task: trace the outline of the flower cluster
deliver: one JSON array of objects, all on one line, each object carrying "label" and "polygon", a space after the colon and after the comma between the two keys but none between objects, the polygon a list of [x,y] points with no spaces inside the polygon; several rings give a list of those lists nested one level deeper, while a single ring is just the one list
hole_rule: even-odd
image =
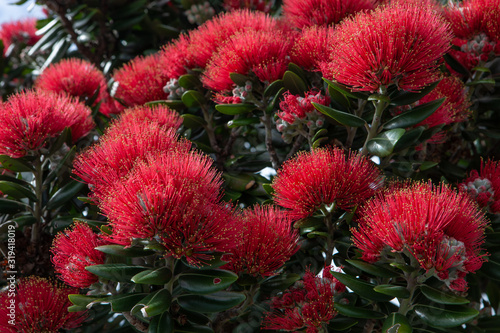
[{"label": "flower cluster", "polygon": [[470,172],[469,177],[464,180],[459,186],[464,190],[477,202],[480,207],[484,208],[488,211],[495,214],[500,212],[500,166],[498,161],[488,160],[485,164],[482,160],[480,171],[474,170]]},{"label": "flower cluster", "polygon": [[13,22],[3,23],[0,27],[0,38],[4,45],[4,54],[8,51],[11,46],[17,43],[23,43],[29,46],[33,45],[42,37],[36,35],[36,19],[32,18]]},{"label": "flower cluster", "polygon": [[274,4],[275,0],[224,0],[224,8],[229,11],[230,10],[243,9],[245,8],[266,13],[268,13],[271,9]]},{"label": "flower cluster", "polygon": [[435,186],[425,183],[407,183],[390,187],[365,204],[357,211],[359,227],[352,229],[352,238],[354,243],[362,252],[362,259],[369,262],[384,261],[392,261],[395,254],[408,254],[414,258],[420,267],[427,271],[434,270],[434,274],[452,290],[463,291],[467,289],[466,275],[479,269],[485,259],[481,247],[484,241],[484,234],[487,223],[485,218],[476,205],[465,192],[458,192],[445,185]]}]

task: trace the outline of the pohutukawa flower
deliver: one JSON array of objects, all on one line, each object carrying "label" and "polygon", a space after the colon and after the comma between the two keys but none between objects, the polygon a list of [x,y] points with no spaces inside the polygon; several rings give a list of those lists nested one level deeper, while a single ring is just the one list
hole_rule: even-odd
[{"label": "pohutukawa flower", "polygon": [[166,77],[171,78],[178,78],[182,75],[187,74],[187,70],[195,67],[192,61],[191,57],[189,53],[190,39],[188,35],[181,34],[175,41],[164,46],[160,52],[159,59],[162,68],[161,69]]},{"label": "pohutukawa flower", "polygon": [[164,105],[157,105],[155,106],[139,106],[127,109],[120,115],[119,119],[115,122],[115,126],[126,126],[125,123],[130,123],[153,122],[158,123],[164,130],[173,129],[178,130],[183,121],[179,113],[171,109]]},{"label": "pohutukawa flower", "polygon": [[242,9],[246,8],[247,9],[259,11],[266,13],[270,13],[269,12],[274,4],[274,0],[224,0],[224,8],[229,11],[231,10]]},{"label": "pohutukawa flower", "polygon": [[450,49],[451,34],[448,25],[436,11],[430,6],[422,6],[412,3],[397,2],[386,6],[377,7],[374,11],[358,13],[355,17],[344,20],[337,28],[331,50],[331,56],[330,61],[322,65],[323,75],[329,79],[333,79],[358,91],[376,92],[394,83],[400,89],[411,91],[418,91],[422,88],[439,79],[438,66],[440,59]]},{"label": "pohutukawa flower", "polygon": [[0,107],[0,149],[0,153],[16,158],[35,153],[45,146],[48,139],[60,135],[66,126],[71,128],[73,142],[86,135],[95,125],[91,117],[91,110],[83,104],[76,101],[71,98],[50,93],[28,91],[13,95],[4,103]]},{"label": "pohutukawa flower", "polygon": [[87,312],[68,312],[67,308],[72,305],[68,298],[68,294],[78,294],[78,289],[69,287],[57,282],[34,276],[18,280],[15,298],[15,327],[8,322],[9,318],[7,315],[9,311],[8,307],[12,298],[8,296],[8,290],[3,291],[0,295],[0,331],[7,333],[56,333],[63,329],[73,329],[80,326],[87,316]]},{"label": "pohutukawa flower", "polygon": [[458,192],[445,185],[435,186],[424,183],[410,183],[390,188],[369,201],[357,211],[359,227],[351,230],[354,243],[362,252],[362,259],[369,262],[384,261],[391,261],[396,253],[408,253],[417,260],[419,266],[427,271],[435,268],[435,275],[452,290],[464,291],[468,288],[464,278],[467,273],[477,271],[485,259],[481,247],[484,241],[484,234],[487,223],[483,213],[479,211],[476,203],[471,200],[465,192]]},{"label": "pohutukawa flower", "polygon": [[33,45],[43,36],[36,36],[36,18],[30,18],[28,19],[12,22],[3,23],[0,27],[0,40],[2,40],[4,45],[4,55],[12,44],[20,43],[24,43],[29,46]]},{"label": "pohutukawa flower", "polygon": [[354,14],[361,11],[374,9],[376,1],[372,0],[287,0],[283,0],[283,12],[286,20],[295,27],[300,29],[312,26],[324,26],[337,24],[350,15]]},{"label": "pohutukawa flower", "polygon": [[211,159],[198,153],[169,152],[137,164],[129,176],[116,183],[113,189],[100,203],[100,208],[109,219],[113,232],[111,236],[114,242],[128,245],[134,239],[157,239],[166,249],[165,255],[178,258],[185,256],[190,263],[198,264],[212,257],[207,252],[219,251],[224,252],[232,248],[238,241],[233,214],[229,206],[220,202],[222,180],[220,174],[213,168]]},{"label": "pohutukawa flower", "polygon": [[291,62],[296,64],[308,70],[315,71],[320,68],[320,64],[328,61],[330,54],[329,50],[332,40],[334,32],[334,27],[316,26],[312,26],[303,29],[300,34],[296,38],[290,54]]},{"label": "pohutukawa flower", "polygon": [[213,90],[218,91],[227,91],[232,90],[234,84],[230,77],[231,72],[246,75],[253,74],[262,82],[266,82],[270,83],[282,77],[287,68],[289,62],[288,57],[292,45],[286,34],[279,31],[262,31],[249,30],[236,34],[230,37],[211,59],[207,66],[203,80],[204,85]]},{"label": "pohutukawa flower", "polygon": [[330,272],[327,266],[323,272],[323,278],[316,276],[310,271],[306,271],[302,281],[297,282],[295,286],[285,291],[279,296],[273,298],[271,306],[272,312],[266,314],[263,323],[263,328],[273,330],[296,331],[306,329],[306,333],[318,333],[324,324],[328,324],[336,315],[337,313],[334,307],[334,296],[346,290],[345,286],[333,277]]},{"label": "pohutukawa flower", "polygon": [[357,153],[350,152],[347,156],[340,148],[321,148],[308,152],[301,152],[295,157],[285,163],[274,179],[272,185],[274,189],[275,202],[279,205],[290,210],[290,214],[294,219],[298,219],[310,216],[319,209],[328,209],[333,205],[344,210],[349,210],[358,205],[373,195],[382,186],[382,176],[376,165],[364,157]]},{"label": "pohutukawa flower", "polygon": [[92,230],[88,225],[81,223],[77,223],[72,227],[58,233],[53,241],[51,250],[52,256],[52,261],[55,271],[59,276],[62,281],[71,286],[79,288],[86,288],[98,281],[98,277],[86,270],[85,267],[100,264],[104,264],[105,257],[104,253],[95,249],[95,247],[110,243],[102,239],[96,234]]},{"label": "pohutukawa flower", "polygon": [[35,82],[35,86],[37,90],[49,91],[61,94],[67,94],[71,96],[79,98],[83,102],[96,96],[93,106],[108,97],[106,81],[102,72],[93,65],[87,61],[75,58],[69,59],[64,59],[57,63],[52,65],[45,69]]},{"label": "pohutukawa flower", "polygon": [[236,33],[247,30],[266,31],[274,31],[287,29],[282,23],[261,12],[255,12],[247,10],[240,10],[222,14],[207,22],[196,30],[190,33],[190,41],[188,53],[195,65],[200,68],[205,68],[211,58],[218,48],[222,46],[227,39]]},{"label": "pohutukawa flower", "polygon": [[231,252],[232,254],[225,256],[224,260],[230,262],[223,268],[239,273],[246,273],[256,276],[268,276],[275,275],[284,264],[298,249],[298,232],[292,228],[292,222],[286,212],[272,206],[268,205],[262,207],[256,206],[252,209],[246,209],[242,215],[240,225],[241,238],[244,242]]},{"label": "pohutukawa flower", "polygon": [[460,188],[464,190],[478,203],[480,207],[484,208],[488,211],[495,214],[500,212],[500,164],[498,161],[488,160],[485,164],[483,160],[481,163],[480,171],[474,170],[470,172],[469,177],[464,180],[460,185]]},{"label": "pohutukawa flower", "polygon": [[84,182],[88,184],[94,198],[97,202],[109,191],[114,183],[129,173],[137,162],[145,160],[150,155],[156,155],[163,152],[170,151],[188,152],[191,147],[190,141],[183,139],[179,140],[174,129],[166,130],[158,122],[138,121],[127,121],[120,125],[118,124],[112,125],[101,138],[99,142],[76,157],[73,163],[73,173],[80,177]]},{"label": "pohutukawa flower", "polygon": [[137,57],[132,60],[121,68],[115,71],[113,76],[116,88],[113,97],[122,100],[128,106],[144,105],[147,102],[158,100],[163,100],[168,98],[168,94],[164,92],[163,88],[169,79],[163,72],[159,54],[153,54],[143,57]]}]

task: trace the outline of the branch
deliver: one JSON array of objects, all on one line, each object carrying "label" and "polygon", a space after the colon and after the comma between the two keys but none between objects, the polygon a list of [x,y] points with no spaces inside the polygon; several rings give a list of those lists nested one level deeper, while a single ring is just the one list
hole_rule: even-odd
[{"label": "branch", "polygon": [[141,332],[146,333],[148,332],[148,325],[147,325],[134,316],[129,312],[122,312],[123,315],[132,326],[136,329]]},{"label": "branch", "polygon": [[264,125],[265,129],[265,137],[266,147],[269,154],[272,165],[275,170],[278,170],[280,165],[279,159],[273,145],[272,140],[272,129],[271,118],[268,114],[264,112],[264,116],[261,119]]}]

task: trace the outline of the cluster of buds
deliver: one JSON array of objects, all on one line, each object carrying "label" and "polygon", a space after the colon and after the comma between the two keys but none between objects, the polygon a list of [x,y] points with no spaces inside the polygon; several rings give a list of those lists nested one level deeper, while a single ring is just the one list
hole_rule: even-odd
[{"label": "cluster of buds", "polygon": [[[296,135],[314,131],[323,126],[325,120],[323,115],[314,108],[312,102],[324,105],[328,105],[330,101],[329,97],[323,95],[318,91],[311,90],[305,94],[305,98],[298,95],[293,95],[288,92],[285,93],[284,100],[280,102],[280,106],[281,112],[276,112],[279,118],[276,122],[277,130],[282,133],[282,139],[289,144]],[[304,128],[309,129],[304,132]]]},{"label": "cluster of buds", "polygon": [[475,199],[481,207],[487,207],[495,201],[494,196],[495,193],[490,180],[486,178],[478,178],[462,184],[462,189],[469,193],[469,195]]},{"label": "cluster of buds", "polygon": [[181,88],[178,82],[178,79],[173,78],[169,80],[169,81],[164,87],[163,89],[165,93],[169,94],[168,99],[173,100],[180,100],[182,95],[186,90],[182,87]]},{"label": "cluster of buds", "polygon": [[190,9],[185,12],[189,22],[192,24],[200,25],[211,18],[215,15],[215,11],[208,1],[206,1],[202,4],[193,4]]},{"label": "cluster of buds", "polygon": [[496,47],[496,43],[489,38],[485,33],[480,33],[470,40],[456,39],[452,43],[461,48],[453,53],[461,63],[469,69],[471,69],[474,67],[491,59],[494,55]]},{"label": "cluster of buds", "polygon": [[244,103],[249,94],[252,90],[253,85],[251,81],[247,80],[244,86],[236,86],[232,91],[232,96],[227,96],[223,93],[216,93],[214,97],[214,101],[218,104],[235,104]]}]

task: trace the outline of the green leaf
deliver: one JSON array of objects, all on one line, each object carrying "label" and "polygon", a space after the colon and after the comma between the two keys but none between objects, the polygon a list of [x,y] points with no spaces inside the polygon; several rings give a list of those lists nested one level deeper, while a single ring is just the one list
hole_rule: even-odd
[{"label": "green leaf", "polygon": [[285,88],[285,89],[289,90],[291,94],[295,95],[299,95],[303,96],[305,94],[303,93],[307,91],[307,86],[305,82],[295,73],[291,71],[287,71],[284,73],[283,80],[283,84]]},{"label": "green leaf", "polygon": [[156,316],[161,314],[168,310],[171,304],[172,300],[172,296],[170,292],[166,289],[161,289],[150,294],[137,303],[133,308],[131,312],[134,314],[141,310],[141,315],[147,318]]},{"label": "green leaf", "polygon": [[2,198],[0,198],[0,213],[5,214],[14,214],[19,212],[24,211],[28,208],[30,208],[30,206],[24,203],[8,199]]},{"label": "green leaf", "polygon": [[132,294],[124,294],[112,296],[96,300],[96,302],[109,303],[111,304],[111,310],[114,312],[126,312],[131,311],[134,306],[146,296],[149,294],[143,293],[134,293]]},{"label": "green leaf", "polygon": [[355,293],[364,298],[379,302],[383,302],[388,301],[394,298],[390,296],[379,293],[374,290],[375,285],[368,283],[343,273],[335,272],[332,271],[331,274],[342,283],[349,288]]},{"label": "green leaf", "polygon": [[332,101],[338,103],[340,107],[345,108],[343,109],[348,110],[351,106],[351,104],[349,98],[341,92],[337,90],[330,86],[328,86],[328,92],[330,96]]},{"label": "green leaf", "polygon": [[90,296],[78,294],[69,294],[68,297],[72,304],[76,305],[77,306],[81,306],[87,308],[90,306],[88,305],[95,302],[99,299],[102,299],[103,296]]},{"label": "green leaf", "polygon": [[207,125],[206,121],[201,117],[191,114],[182,114],[181,116],[183,119],[183,123],[184,127],[192,129],[197,129],[203,127]]},{"label": "green leaf", "polygon": [[228,115],[234,115],[247,113],[255,109],[255,105],[251,104],[219,104],[215,106],[216,110],[220,112],[221,113]]},{"label": "green leaf", "polygon": [[267,293],[272,293],[276,291],[282,291],[286,289],[296,282],[296,281],[300,280],[300,275],[293,273],[288,273],[286,274],[282,274],[270,277],[261,282],[261,291]]},{"label": "green leaf", "polygon": [[191,265],[186,262],[184,257],[181,259],[184,264],[185,265],[193,269],[200,270],[214,269],[224,265],[228,262],[221,259],[223,254],[216,254],[215,256],[204,265],[202,266],[195,266]]},{"label": "green leaf", "polygon": [[278,79],[267,86],[263,93],[264,97],[268,97],[275,96],[278,91],[282,88],[284,87],[284,85],[283,80],[279,79]]},{"label": "green leaf", "polygon": [[228,124],[228,128],[232,128],[237,127],[250,125],[260,123],[260,118],[256,117],[250,117],[248,118],[234,119],[230,121],[228,121],[227,126]]},{"label": "green leaf", "polygon": [[372,94],[371,96],[370,94],[367,100],[370,101],[376,101],[389,103],[390,102],[390,98],[387,96],[383,94]]},{"label": "green leaf", "polygon": [[416,315],[425,323],[432,327],[445,328],[450,328],[459,326],[473,319],[479,314],[478,310],[472,308],[461,306],[440,307],[427,305],[418,305],[413,308]]},{"label": "green leaf", "polygon": [[215,293],[207,295],[184,295],[178,296],[178,302],[180,306],[187,310],[196,312],[207,313],[212,313],[224,311],[238,305],[246,299],[245,294],[234,292],[220,291]]},{"label": "green leaf", "polygon": [[383,313],[350,305],[347,305],[336,302],[334,305],[335,309],[341,314],[348,317],[358,318],[371,319],[380,319],[386,317]]},{"label": "green leaf", "polygon": [[99,229],[103,226],[107,225],[109,223],[105,221],[92,220],[80,218],[73,218],[73,221],[76,222],[80,222],[88,224],[90,226],[91,226],[95,227]]},{"label": "green leaf", "polygon": [[358,322],[357,320],[349,318],[344,318],[336,317],[329,322],[328,326],[330,330],[334,332],[347,330],[352,327],[356,325]]},{"label": "green leaf", "polygon": [[86,184],[75,180],[71,180],[65,185],[61,188],[51,197],[46,206],[47,209],[50,210],[57,208],[61,206],[75,197],[81,190],[87,186]]},{"label": "green leaf", "polygon": [[382,333],[412,333],[413,330],[407,318],[401,314],[395,312],[390,314],[384,322],[382,329]]},{"label": "green leaf", "polygon": [[462,75],[467,76],[469,75],[469,71],[458,61],[452,56],[449,54],[445,54],[443,57],[446,63],[455,71]]},{"label": "green leaf", "polygon": [[409,111],[404,112],[401,114],[394,117],[389,121],[382,126],[386,129],[405,128],[413,126],[421,122],[427,118],[431,115],[442,105],[446,98],[441,98],[436,100],[435,100],[418,106]]},{"label": "green leaf", "polygon": [[134,283],[139,284],[144,284],[163,285],[170,281],[172,277],[172,271],[166,267],[162,267],[155,270],[146,270],[134,275],[131,279]]},{"label": "green leaf", "polygon": [[237,73],[230,73],[230,77],[233,82],[238,86],[242,87],[245,86],[247,81],[251,81],[249,76]]},{"label": "green leaf", "polygon": [[272,195],[274,192],[274,190],[271,184],[270,183],[269,183],[262,184],[263,187],[266,192],[270,195]]},{"label": "green leaf", "polygon": [[355,127],[360,127],[365,125],[366,121],[361,118],[356,116],[352,114],[341,111],[319,104],[313,102],[312,105],[320,112],[332,118],[341,124],[346,126]]},{"label": "green leaf", "polygon": [[300,77],[305,83],[307,79],[306,74],[303,69],[299,66],[295,64],[290,62],[288,65],[288,70],[294,73]]},{"label": "green leaf", "polygon": [[205,97],[199,92],[195,90],[188,90],[183,93],[181,98],[183,103],[188,107],[196,107],[202,105],[206,103]]},{"label": "green leaf", "polygon": [[280,101],[280,97],[282,96],[285,91],[285,88],[280,88],[273,98],[267,106],[265,111],[267,114],[271,114],[272,113],[274,109],[276,104]]},{"label": "green leaf", "polygon": [[348,259],[345,261],[357,268],[367,273],[371,274],[375,276],[388,278],[393,277],[394,277],[401,275],[397,272],[390,269],[386,268],[373,264],[371,264],[361,260],[350,260]]},{"label": "green leaf", "polygon": [[402,105],[409,105],[414,103],[422,98],[426,95],[430,93],[439,83],[441,81],[437,81],[433,83],[420,90],[421,91],[416,93],[404,91],[400,91],[395,95],[391,97],[391,104],[399,106]]},{"label": "green leaf", "polygon": [[149,250],[145,250],[142,248],[134,247],[130,247],[126,248],[125,246],[121,245],[112,244],[110,245],[104,245],[96,247],[95,249],[102,252],[107,254],[114,255],[122,257],[141,257],[150,255],[155,254],[155,251]]},{"label": "green leaf", "polygon": [[69,306],[67,309],[68,312],[77,312],[86,311],[87,309],[87,308],[82,306],[72,305],[73,306]]},{"label": "green leaf", "polygon": [[254,178],[251,174],[246,173],[234,174],[225,173],[222,175],[227,187],[235,191],[242,192],[247,190],[251,188],[256,182]]},{"label": "green leaf", "polygon": [[422,126],[420,126],[416,128],[408,131],[399,139],[394,147],[395,152],[403,150],[416,144],[421,135],[424,131],[426,129]]},{"label": "green leaf", "polygon": [[468,82],[464,85],[469,86],[473,86],[482,84],[495,85],[495,80],[493,79],[479,79],[481,80],[476,80],[469,82]]},{"label": "green leaf", "polygon": [[148,330],[148,333],[170,333],[174,332],[174,321],[171,316],[169,312],[164,312],[159,316],[157,316],[151,319]]},{"label": "green leaf", "polygon": [[471,302],[463,297],[457,296],[453,294],[444,292],[426,285],[420,287],[421,292],[430,300],[437,303],[444,304],[458,305],[459,304],[467,304]]},{"label": "green leaf", "polygon": [[121,282],[130,282],[132,277],[141,272],[147,269],[147,267],[137,266],[129,266],[125,264],[101,264],[99,265],[94,265],[85,267],[86,270],[98,276],[109,280]]},{"label": "green leaf", "polygon": [[192,74],[186,74],[179,77],[178,82],[179,86],[187,90],[191,90],[196,88],[197,87],[201,86],[201,83],[197,76]]},{"label": "green leaf", "polygon": [[373,155],[381,157],[385,157],[390,155],[393,151],[395,146],[400,138],[405,134],[405,130],[401,128],[395,128],[397,129],[392,129],[388,131],[381,133],[374,138],[368,141],[367,146],[367,150]]},{"label": "green leaf", "polygon": [[13,198],[18,199],[27,198],[33,202],[37,202],[37,199],[35,194],[28,188],[17,183],[8,181],[0,180],[0,192],[4,192],[3,193],[13,197]]},{"label": "green leaf", "polygon": [[347,87],[343,85],[336,82],[331,81],[325,78],[322,79],[329,85],[327,86],[329,86],[345,95],[346,96],[351,98],[367,100],[368,99],[368,95],[363,93],[355,92],[352,91]]},{"label": "green leaf", "polygon": [[405,288],[406,287],[387,284],[382,284],[384,285],[378,285],[373,289],[377,292],[391,296],[405,299],[410,297],[410,292]]},{"label": "green leaf", "polygon": [[174,333],[214,333],[214,332],[210,327],[206,326],[197,325],[193,324],[194,325],[183,325],[182,327],[178,328],[175,329]]},{"label": "green leaf", "polygon": [[212,270],[204,270],[196,272],[181,273],[178,279],[180,287],[194,294],[207,294],[226,289],[228,287],[238,279],[238,275],[230,271],[218,269]]},{"label": "green leaf", "polygon": [[27,216],[22,216],[11,219],[9,221],[16,223],[17,227],[20,229],[21,229],[26,226],[29,226],[35,223],[36,223],[36,219],[34,216],[30,215],[25,215]]},{"label": "green leaf", "polygon": [[174,110],[180,110],[185,109],[186,106],[185,105],[181,100],[156,100],[158,101],[153,101],[145,103],[146,106],[163,105],[165,105]]},{"label": "green leaf", "polygon": [[[43,182],[44,187],[49,185],[59,174],[62,168],[66,163],[69,160],[73,157],[76,151],[76,146],[72,146],[72,147],[65,155],[57,164],[55,168],[52,169]],[[70,130],[68,130],[69,134],[68,138],[71,138],[71,135]]]},{"label": "green leaf", "polygon": [[12,158],[6,155],[0,155],[0,163],[3,168],[16,172],[30,172],[34,171],[34,169],[31,163],[29,162],[24,158]]}]

